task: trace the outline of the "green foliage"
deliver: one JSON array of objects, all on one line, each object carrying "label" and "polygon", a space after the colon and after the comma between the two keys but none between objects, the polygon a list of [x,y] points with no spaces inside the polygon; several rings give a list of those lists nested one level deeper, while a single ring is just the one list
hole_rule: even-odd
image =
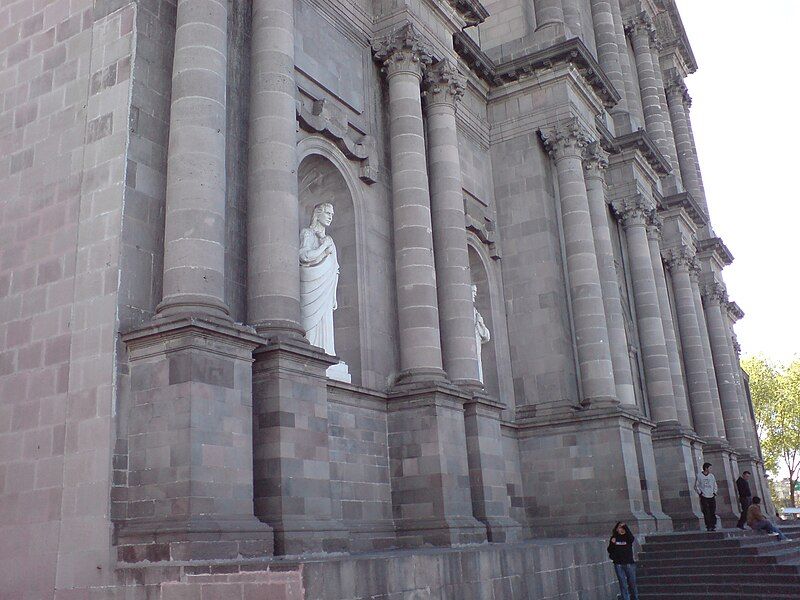
[{"label": "green foliage", "polygon": [[751,394],[763,456],[767,468],[776,476],[780,465],[786,466],[789,474],[789,499],[791,506],[795,506],[795,484],[800,474],[800,359],[796,359],[786,367],[772,363],[762,356],[744,358],[741,367],[748,373]]}]

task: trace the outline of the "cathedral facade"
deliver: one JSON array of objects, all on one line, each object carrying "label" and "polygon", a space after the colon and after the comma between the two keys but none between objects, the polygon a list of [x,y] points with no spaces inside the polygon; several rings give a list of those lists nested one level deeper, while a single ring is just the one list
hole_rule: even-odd
[{"label": "cathedral facade", "polygon": [[[721,272],[734,259],[710,219],[693,133],[687,78],[698,66],[672,0],[17,0],[0,7],[0,420],[0,580],[12,598],[157,598],[212,597],[316,598],[462,598],[488,584],[495,598],[550,598],[569,591],[601,599],[611,583],[602,540],[617,520],[642,533],[703,528],[694,481],[702,462],[711,462],[718,481],[717,514],[727,527],[738,519],[735,477],[749,469],[757,494],[770,496],[733,325],[744,313],[727,295]],[[373,589],[349,588],[347,573],[372,581]]]}]

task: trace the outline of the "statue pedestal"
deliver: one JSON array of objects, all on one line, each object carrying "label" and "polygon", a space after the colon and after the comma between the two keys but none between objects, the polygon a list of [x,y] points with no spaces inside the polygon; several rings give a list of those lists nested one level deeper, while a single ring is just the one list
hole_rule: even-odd
[{"label": "statue pedestal", "polygon": [[347,383],[351,383],[351,377],[348,366],[344,361],[339,361],[337,364],[333,365],[326,370],[326,376],[331,379]]}]

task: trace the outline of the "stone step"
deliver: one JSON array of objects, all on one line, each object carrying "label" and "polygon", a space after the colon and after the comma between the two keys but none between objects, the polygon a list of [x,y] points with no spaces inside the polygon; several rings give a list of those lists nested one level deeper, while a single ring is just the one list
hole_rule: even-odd
[{"label": "stone step", "polygon": [[800,557],[800,547],[780,549],[768,555],[743,555],[734,553],[729,555],[716,555],[712,554],[695,557],[689,557],[673,554],[669,557],[663,555],[653,559],[643,551],[639,559],[642,565],[657,564],[661,566],[711,565],[738,565],[746,561],[750,564],[766,565],[775,564],[786,564]]},{"label": "stone step", "polygon": [[[684,593],[680,595],[679,600],[765,600],[765,596],[760,591],[751,593],[741,591],[736,593],[703,593],[699,594],[689,593]],[[643,592],[639,591],[639,596],[640,600],[678,600],[678,598],[672,590],[664,588],[664,590]],[[798,597],[796,593],[792,592],[787,594],[776,594],[769,596],[769,600],[797,600]]]},{"label": "stone step", "polygon": [[641,584],[663,585],[672,584],[688,584],[703,585],[711,579],[722,580],[727,584],[764,585],[776,584],[787,585],[791,584],[800,586],[800,572],[792,573],[762,573],[758,572],[752,573],[727,574],[723,576],[716,572],[710,576],[708,572],[691,574],[676,572],[672,574],[658,574],[642,570],[637,573],[637,581]]},{"label": "stone step", "polygon": [[[769,564],[765,565],[741,564],[729,565],[715,565],[713,570],[715,575],[726,577],[740,575],[756,575],[761,574],[774,575],[800,575],[800,564]],[[640,562],[637,571],[639,577],[651,576],[692,575],[707,575],[710,570],[707,564],[671,566],[665,566],[655,563],[644,565]]]},{"label": "stone step", "polygon": [[640,555],[640,560],[650,559],[655,560],[676,556],[688,558],[732,556],[754,556],[769,555],[779,550],[798,548],[795,540],[779,541],[775,536],[765,536],[767,542],[763,543],[759,540],[755,543],[730,545],[719,543],[699,544],[695,546],[678,548],[657,546],[653,548],[647,545]]},{"label": "stone step", "polygon": [[[676,599],[684,600],[684,594],[755,594],[761,594],[761,598],[773,598],[783,596],[798,598],[800,593],[800,585],[796,584],[756,583],[751,584],[708,581],[704,583],[678,583],[668,584],[669,590]],[[644,597],[651,593],[662,593],[667,587],[666,583],[637,583],[638,592]]]}]

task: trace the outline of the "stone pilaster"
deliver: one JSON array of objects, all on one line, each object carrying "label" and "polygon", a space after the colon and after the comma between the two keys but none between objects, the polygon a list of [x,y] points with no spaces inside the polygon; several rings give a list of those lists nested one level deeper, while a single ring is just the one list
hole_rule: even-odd
[{"label": "stone pilaster", "polygon": [[650,254],[656,285],[665,341],[668,355],[677,415],[681,427],[688,430],[692,430],[688,403],[688,399],[684,383],[683,369],[679,349],[677,344],[676,327],[673,319],[661,250],[661,221],[657,214],[651,212],[647,229],[647,234]]},{"label": "stone pilaster", "polygon": [[642,351],[645,373],[645,378],[652,417],[656,423],[669,423],[677,425],[677,413],[673,392],[669,358],[667,352],[660,306],[646,229],[648,214],[655,209],[652,201],[640,194],[636,194],[614,203],[614,209],[621,219],[625,231],[640,343]]},{"label": "stone pilaster", "polygon": [[268,526],[258,521],[253,515],[252,353],[261,341],[252,330],[215,318],[167,317],[122,337],[130,355],[130,403],[126,415],[128,456],[127,515],[119,530],[119,559],[130,563],[145,560],[241,559],[273,554],[273,533]]},{"label": "stone pilaster", "polygon": [[632,43],[645,122],[646,131],[652,137],[662,154],[668,157],[669,152],[662,114],[662,109],[658,92],[658,84],[655,71],[661,67],[653,62],[652,47],[656,45],[655,34],[655,29],[649,17],[643,12],[626,21],[625,27],[631,39]]},{"label": "stone pilaster", "polygon": [[574,325],[580,376],[583,392],[582,403],[617,403],[608,333],[602,291],[582,162],[582,151],[591,140],[575,118],[570,118],[539,132],[554,160],[558,181],[564,245],[566,258],[566,272]]},{"label": "stone pilaster", "polygon": [[589,208],[606,316],[616,392],[619,400],[622,404],[635,406],[636,402],[628,350],[628,343],[625,326],[610,230],[608,209],[606,199],[604,172],[608,164],[608,156],[597,143],[590,143],[584,153],[585,178]]},{"label": "stone pilaster", "polygon": [[[699,204],[701,201],[702,193],[697,175],[694,151],[689,130],[685,104],[689,99],[688,91],[681,77],[674,76],[665,83],[665,90],[676,147],[677,158],[682,182],[684,187]],[[705,203],[700,203],[702,210],[707,214],[707,207]]]},{"label": "stone pilaster", "polygon": [[723,311],[727,312],[727,294],[723,286],[715,281],[708,281],[703,284],[702,294],[711,348],[727,439],[734,449],[743,454],[747,454],[748,446],[743,426],[746,421],[741,413],[733,362],[726,333],[726,322],[727,318]]},{"label": "stone pilaster", "polygon": [[326,369],[338,360],[305,342],[278,338],[271,341],[256,352],[253,368],[254,488],[255,515],[274,529],[276,554],[301,554],[307,552],[326,552],[347,551],[349,546],[348,533],[342,524],[332,516],[327,386]]},{"label": "stone pilaster", "polygon": [[299,224],[296,142],[296,89],[294,69],[294,2],[290,0],[254,0],[252,4],[249,146],[247,232],[248,273],[247,298],[248,321],[266,335],[303,339],[305,334],[300,321]]},{"label": "stone pilaster", "polygon": [[431,210],[443,362],[448,378],[455,383],[476,387],[482,386],[479,378],[473,304],[465,222],[465,217],[455,113],[455,105],[464,93],[465,78],[452,63],[443,60],[427,71],[424,79],[428,144],[428,163],[430,175]]},{"label": "stone pilaster", "polygon": [[486,526],[488,542],[510,542],[518,539],[523,535],[522,526],[510,516],[511,505],[506,483],[505,462],[501,429],[501,413],[506,406],[479,394],[465,404],[465,426],[473,515]]},{"label": "stone pilaster", "polygon": [[431,56],[417,31],[407,24],[374,44],[375,57],[383,66],[389,89],[389,110],[392,197],[395,253],[395,271],[400,349],[400,371],[398,382],[444,379],[440,341],[439,318],[434,260],[428,175],[420,90],[423,67],[431,63]]},{"label": "stone pilaster", "polygon": [[224,299],[225,190],[227,25],[227,3],[221,0],[183,0],[177,7],[167,168],[163,287],[163,299],[157,309],[159,315],[195,314],[226,317],[229,312]]},{"label": "stone pilaster", "polygon": [[699,329],[692,285],[689,273],[694,253],[692,249],[686,246],[680,246],[664,251],[664,259],[669,270],[673,287],[679,331],[687,379],[689,402],[695,430],[703,439],[713,440],[719,437],[716,420],[709,387],[707,368]]},{"label": "stone pilaster", "polygon": [[619,102],[609,110],[612,114],[628,112],[628,101],[620,59],[620,54],[612,9],[612,0],[591,0],[590,4],[596,44],[598,61],[614,87],[619,93],[621,97]]},{"label": "stone pilaster", "polygon": [[699,284],[700,268],[697,259],[694,259],[690,271],[690,277],[694,299],[704,356],[706,363],[706,367],[712,403],[717,424],[717,429],[720,438],[726,439],[727,435],[725,427],[725,423],[722,414],[719,392],[713,356],[711,350],[708,328],[703,307]]}]

